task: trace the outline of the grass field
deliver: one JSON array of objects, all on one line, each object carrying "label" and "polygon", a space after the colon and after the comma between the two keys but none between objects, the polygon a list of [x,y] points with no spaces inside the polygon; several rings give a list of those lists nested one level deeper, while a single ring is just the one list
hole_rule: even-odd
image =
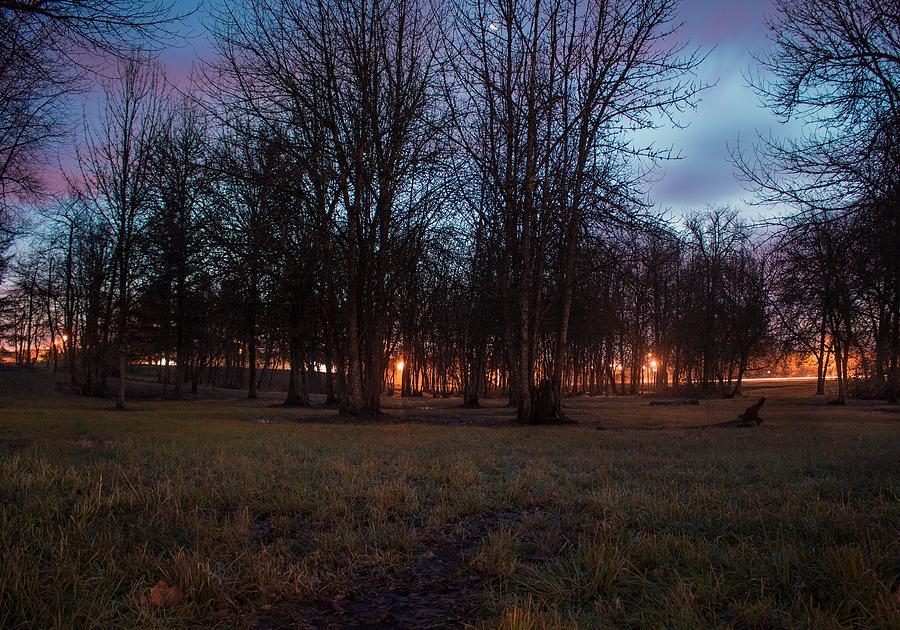
[{"label": "grass field", "polygon": [[[362,426],[340,421],[333,410],[282,408],[276,396],[246,402],[239,393],[209,392],[192,402],[153,399],[150,385],[126,412],[114,412],[111,401],[61,395],[46,373],[3,369],[0,380],[0,628],[350,627],[379,628],[473,627],[478,628],[899,628],[900,620],[900,407],[873,403],[832,407],[812,398],[810,384],[755,384],[745,399],[704,401],[698,406],[650,406],[647,398],[569,400],[575,427],[512,427],[512,412],[498,401],[479,411],[454,408],[458,401],[386,399],[386,421]],[[763,425],[753,429],[695,429],[699,425],[732,418],[756,395],[767,395]],[[140,600],[159,579],[183,589],[184,601],[170,608],[149,607]]]}]

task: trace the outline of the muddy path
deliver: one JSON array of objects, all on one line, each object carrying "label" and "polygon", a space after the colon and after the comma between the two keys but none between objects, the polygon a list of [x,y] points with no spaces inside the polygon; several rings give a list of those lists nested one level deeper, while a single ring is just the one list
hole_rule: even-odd
[{"label": "muddy path", "polygon": [[322,592],[316,597],[283,599],[260,611],[250,625],[259,630],[272,630],[284,628],[333,629],[341,628],[379,630],[393,628],[401,629],[460,628],[487,612],[483,596],[489,580],[472,568],[471,561],[485,538],[497,528],[514,526],[521,520],[521,514],[511,511],[500,511],[469,516],[447,525],[426,537],[422,544],[423,548],[414,562],[401,569],[375,575],[360,574],[353,577],[350,587],[339,593]]}]

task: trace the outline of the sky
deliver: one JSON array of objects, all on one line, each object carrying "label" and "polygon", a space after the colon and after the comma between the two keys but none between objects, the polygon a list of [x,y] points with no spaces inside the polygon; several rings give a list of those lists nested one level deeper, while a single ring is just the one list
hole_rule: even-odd
[{"label": "sky", "polygon": [[[764,21],[771,8],[770,0],[681,0],[678,20],[682,25],[679,36],[710,54],[697,72],[697,80],[713,85],[702,93],[698,107],[679,116],[683,129],[669,125],[640,135],[639,143],[654,142],[657,146],[672,147],[682,158],[662,164],[650,189],[651,199],[657,207],[675,217],[713,205],[728,205],[742,212],[748,220],[770,215],[779,209],[753,207],[748,202],[753,198],[743,187],[728,159],[730,149],[739,139],[748,147],[759,134],[780,136],[797,130],[785,128],[776,117],[759,105],[758,97],[746,83],[745,75],[756,68],[752,54],[763,52],[768,46]],[[184,83],[197,59],[211,55],[211,45],[205,27],[211,23],[209,10],[218,0],[208,0],[198,9],[198,0],[177,0],[178,11],[192,12],[185,24],[186,44],[162,51],[161,57],[170,79],[176,83]]]},{"label": "sky", "polygon": [[764,19],[773,11],[769,0],[681,0],[679,19],[683,24],[681,34],[710,54],[698,72],[698,79],[713,86],[703,92],[697,108],[682,115],[679,120],[688,127],[679,129],[670,126],[651,132],[659,145],[672,145],[683,158],[663,164],[656,183],[651,189],[651,198],[661,209],[670,209],[676,216],[711,205],[726,204],[742,212],[749,219],[771,215],[776,209],[751,206],[752,196],[744,189],[729,160],[729,149],[740,140],[742,145],[750,147],[758,134],[780,136],[797,129],[787,128],[770,112],[761,107],[756,93],[747,85],[745,76],[757,69],[753,54],[763,53],[769,46]]}]

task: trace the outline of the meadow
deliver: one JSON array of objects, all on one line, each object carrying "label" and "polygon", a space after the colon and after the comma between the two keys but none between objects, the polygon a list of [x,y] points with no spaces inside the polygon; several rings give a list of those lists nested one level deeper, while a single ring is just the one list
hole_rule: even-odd
[{"label": "meadow", "polygon": [[[348,423],[333,410],[284,408],[275,393],[250,402],[238,392],[209,391],[187,402],[158,398],[151,385],[135,385],[139,395],[125,412],[115,412],[112,401],[66,395],[46,370],[0,369],[0,628],[440,628],[899,628],[900,619],[900,407],[871,402],[835,407],[813,397],[810,383],[755,384],[735,400],[704,400],[698,405],[650,406],[650,397],[582,398],[566,401],[575,426],[514,427],[511,412],[498,399],[479,411],[458,408],[459,400],[385,398],[385,419],[367,424]],[[763,394],[762,426],[745,429],[702,429],[698,426],[732,418]],[[150,606],[146,594],[161,579],[184,594],[171,606]]]}]

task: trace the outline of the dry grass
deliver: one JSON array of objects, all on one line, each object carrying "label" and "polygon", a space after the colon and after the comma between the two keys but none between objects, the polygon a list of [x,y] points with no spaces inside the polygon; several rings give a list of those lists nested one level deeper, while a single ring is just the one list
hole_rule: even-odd
[{"label": "dry grass", "polygon": [[[569,405],[580,426],[531,428],[476,425],[505,423],[512,413],[498,405],[484,411],[452,410],[448,401],[386,401],[396,422],[362,426],[333,422],[332,411],[285,409],[224,394],[200,401],[141,400],[125,413],[115,413],[109,402],[58,395],[43,375],[3,369],[0,382],[0,627],[269,627],[363,623],[415,628],[442,619],[486,628],[701,627],[765,628],[896,627],[900,602],[900,457],[900,412],[877,403],[837,409],[807,398],[801,386],[766,389],[765,425],[754,430],[694,430],[687,427],[733,417],[748,401],[705,401],[698,407],[649,407],[646,400],[578,400]],[[169,610],[149,610],[139,599],[160,578],[185,590],[185,602]]]}]

